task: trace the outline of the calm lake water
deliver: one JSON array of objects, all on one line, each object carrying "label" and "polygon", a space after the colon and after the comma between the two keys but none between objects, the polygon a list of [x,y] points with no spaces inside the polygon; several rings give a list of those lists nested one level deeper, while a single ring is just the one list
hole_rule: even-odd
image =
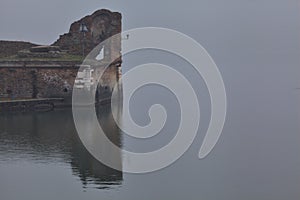
[{"label": "calm lake water", "polygon": [[[197,137],[187,152],[178,160],[167,168],[154,172],[140,175],[124,173],[108,168],[92,157],[80,142],[74,124],[71,109],[56,110],[51,112],[29,113],[16,113],[0,114],[0,193],[3,200],[42,200],[65,199],[80,200],[84,199],[119,200],[146,199],[144,200],[163,199],[179,200],[183,199],[224,200],[280,200],[284,199],[295,200],[300,199],[300,126],[299,119],[300,108],[299,71],[298,58],[293,57],[285,61],[281,56],[268,62],[255,65],[256,61],[245,63],[238,61],[232,65],[227,62],[219,66],[225,84],[228,101],[228,109],[226,121],[221,137],[214,149],[205,159],[199,160],[198,153],[208,126],[210,115],[210,101],[206,86],[200,76],[196,74],[188,64],[174,56],[157,51],[147,51],[128,56],[124,59],[123,68],[125,72],[132,66],[150,62],[154,59],[159,63],[167,64],[185,75],[190,81],[196,92],[201,110],[200,128]],[[137,90],[130,103],[130,112],[136,123],[142,126],[149,123],[148,111],[151,105],[159,103],[165,107],[168,117],[165,126],[157,136],[147,139],[136,139],[121,132],[116,126],[109,106],[102,106],[97,109],[99,121],[104,126],[111,140],[125,149],[136,152],[146,152],[155,150],[165,145],[175,136],[180,120],[180,111],[178,102],[172,93],[165,88],[155,85],[150,85]],[[88,122],[90,118],[84,118],[83,123]],[[126,92],[126,81],[122,87]]]},{"label": "calm lake water", "polygon": [[[223,133],[220,140],[210,155],[201,161],[197,157],[198,153],[207,125],[209,117],[209,98],[201,95],[202,117],[201,126],[197,137],[190,149],[177,161],[172,165],[164,169],[151,173],[139,175],[123,173],[106,167],[92,157],[85,149],[78,138],[74,125],[71,109],[58,110],[50,112],[32,113],[12,113],[0,115],[0,192],[2,200],[65,199],[79,200],[84,199],[118,199],[122,200],[137,199],[203,199],[208,200],[223,199],[266,200],[264,199],[280,200],[284,199],[298,200],[300,196],[300,162],[299,103],[300,91],[294,88],[295,79],[291,78],[281,82],[266,83],[258,87],[255,83],[244,80],[238,86],[229,81],[228,98],[228,114]],[[164,105],[170,114],[165,127],[157,137],[141,141],[130,137],[120,132],[113,121],[110,106],[98,107],[99,121],[105,125],[113,142],[133,151],[147,151],[156,149],[167,143],[176,131],[180,119],[177,101],[173,99],[172,94],[164,88],[154,86],[147,87],[137,92],[136,97],[132,101],[132,115],[138,124],[147,124],[149,120],[146,113],[150,105],[159,102]],[[257,81],[263,84],[263,78],[258,77]],[[274,77],[270,76],[271,82]]]}]

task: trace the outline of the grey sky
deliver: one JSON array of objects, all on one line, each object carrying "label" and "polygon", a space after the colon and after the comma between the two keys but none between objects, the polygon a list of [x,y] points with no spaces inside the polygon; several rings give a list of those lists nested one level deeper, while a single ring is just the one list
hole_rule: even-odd
[{"label": "grey sky", "polygon": [[[121,12],[123,15],[123,28],[127,29],[135,27],[148,26],[161,26],[175,29],[183,32],[193,37],[197,40],[213,40],[219,43],[226,43],[230,39],[232,43],[244,36],[250,39],[254,37],[260,41],[270,37],[269,31],[278,36],[280,30],[280,35],[290,37],[299,32],[300,17],[299,0],[193,0],[180,1],[168,0],[154,0],[150,1],[132,0],[51,0],[1,0],[0,13],[0,39],[19,40],[23,40],[45,44],[50,43],[57,39],[58,35],[67,31],[71,22],[91,13],[100,8],[107,8],[112,10]],[[236,45],[242,45],[239,41]]]},{"label": "grey sky", "polygon": [[259,69],[266,64],[274,64],[285,63],[298,68],[299,64],[300,46],[300,0],[187,0],[183,1],[165,0],[153,0],[149,1],[133,0],[49,0],[1,0],[0,13],[0,39],[9,40],[22,40],[42,44],[51,44],[62,34],[68,31],[70,24],[74,21],[101,8],[107,8],[111,10],[121,12],[123,16],[123,30],[137,27],[150,26],[156,26],[170,28],[180,31],[192,37],[205,47],[218,64],[222,64],[224,68],[228,66],[254,65]]}]

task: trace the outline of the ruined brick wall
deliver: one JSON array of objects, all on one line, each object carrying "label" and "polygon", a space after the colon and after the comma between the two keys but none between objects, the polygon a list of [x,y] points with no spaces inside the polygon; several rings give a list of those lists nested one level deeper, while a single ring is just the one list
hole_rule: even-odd
[{"label": "ruined brick wall", "polygon": [[[119,64],[114,64],[110,66],[109,66],[102,75],[98,85],[97,88],[97,92],[100,99],[107,99],[111,97],[113,90],[119,79],[117,71],[118,71]],[[96,74],[95,76],[97,76]]]},{"label": "ruined brick wall", "polygon": [[[51,64],[39,63],[31,64],[33,63],[15,62],[13,67],[6,64],[0,64],[0,99],[20,99],[43,98],[64,98],[66,102],[70,103],[71,101],[74,83],[80,65],[74,65],[74,63],[69,63],[63,62],[56,65]],[[98,85],[98,97],[100,101],[104,99],[110,98],[113,89],[118,80],[117,71],[119,64],[111,64],[103,74]]]},{"label": "ruined brick wall", "polygon": [[[65,34],[60,36],[60,37],[57,41],[52,44],[58,46],[62,49],[67,51],[72,54],[79,55],[83,55],[83,44],[85,49],[84,51],[86,55],[96,46],[103,41],[108,38],[116,34],[121,33],[121,14],[117,12],[112,12],[108,10],[103,9],[95,12],[91,15],[89,15],[73,23],[70,27],[69,32]],[[79,31],[81,24],[85,24],[88,30],[84,36],[82,32]],[[116,41],[117,45],[116,43],[114,46],[119,48],[116,52],[111,53],[115,53],[120,51],[120,42],[122,41]],[[111,52],[104,52],[108,56]],[[109,50],[109,48],[106,49]]]},{"label": "ruined brick wall", "polygon": [[0,67],[0,97],[4,99],[42,98],[53,97],[60,97],[67,98],[71,97],[74,81],[77,74],[78,68],[74,67],[64,66],[60,67],[42,66],[36,67]]},{"label": "ruined brick wall", "polygon": [[[22,61],[0,61],[0,99],[15,99],[38,98],[65,98],[68,102],[71,98],[75,79],[79,68],[78,64],[68,60],[62,61],[50,59],[43,59],[43,61],[33,60],[28,58]],[[82,55],[82,42],[84,42],[85,50],[86,54],[101,42],[110,37],[121,32],[121,14],[102,9],[75,22],[71,25],[69,33],[62,35],[53,45],[58,46],[62,49],[67,51],[73,54]],[[115,58],[121,56],[121,37],[119,36],[107,43],[104,49],[104,58],[102,63],[113,61],[113,62],[104,74],[98,86],[98,96],[100,100],[110,97],[114,86],[119,79],[119,74],[121,63],[121,57],[117,60],[112,61],[111,57]],[[88,31],[85,35],[85,39],[83,41],[83,34],[78,31],[82,22],[87,26]],[[16,49],[13,48],[10,50],[15,53]],[[29,47],[33,45],[29,43]],[[96,66],[90,66],[93,68]]]}]

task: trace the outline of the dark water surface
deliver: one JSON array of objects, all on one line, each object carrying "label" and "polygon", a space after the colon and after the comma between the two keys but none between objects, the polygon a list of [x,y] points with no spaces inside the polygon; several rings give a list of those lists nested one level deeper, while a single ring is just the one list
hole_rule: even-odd
[{"label": "dark water surface", "polygon": [[[1,131],[0,136],[1,139],[0,144],[1,198],[6,199],[39,199],[64,198],[68,199],[74,195],[73,199],[81,198],[78,193],[68,192],[68,186],[71,190],[78,191],[85,191],[90,188],[103,190],[116,189],[122,184],[123,177],[121,172],[109,168],[100,163],[89,154],[80,141],[77,135],[73,121],[71,109],[50,112],[38,113],[26,113],[4,114],[0,116]],[[110,134],[116,143],[120,143],[120,132],[112,126],[110,130]],[[106,107],[100,109],[105,120],[109,120],[110,108]],[[67,193],[65,197],[63,193]]]},{"label": "dark water surface", "polygon": [[[282,101],[273,100],[269,103],[274,105],[262,104],[268,97],[257,97],[257,102],[248,101],[249,105],[242,108],[235,104],[239,109],[229,109],[227,121],[221,139],[212,153],[206,159],[198,160],[197,155],[203,137],[201,128],[199,137],[185,155],[171,166],[159,171],[141,175],[124,174],[103,165],[93,158],[85,149],[79,140],[75,129],[71,109],[40,113],[20,113],[0,114],[0,192],[2,200],[35,199],[51,200],[56,199],[129,199],[203,199],[208,200],[219,199],[280,200],[284,199],[297,200],[300,196],[300,159],[299,155],[300,145],[299,122],[298,114],[299,110],[299,91],[291,89],[280,96]],[[177,126],[179,118],[175,115],[171,116],[166,123],[166,127],[158,137],[160,141],[147,140],[148,146],[121,133],[113,122],[110,108],[106,106],[99,108],[99,121],[107,125],[112,141],[129,149],[137,150],[147,150],[157,148],[170,139]],[[137,94],[143,101],[134,100],[133,117],[137,117],[137,122],[142,124],[147,122],[144,109],[157,101],[150,98],[146,102],[144,94],[151,94],[153,88],[146,88]],[[161,88],[155,88],[155,92],[160,96],[167,109],[171,106],[177,106],[177,101],[170,101],[166,91]],[[175,108],[171,113],[177,113]],[[274,106],[279,106],[274,110]]]}]

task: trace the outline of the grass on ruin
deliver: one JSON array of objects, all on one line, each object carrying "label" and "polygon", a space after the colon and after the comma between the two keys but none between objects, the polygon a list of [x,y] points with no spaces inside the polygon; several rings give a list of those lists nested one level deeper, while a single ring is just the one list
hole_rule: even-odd
[{"label": "grass on ruin", "polygon": [[58,58],[37,58],[33,57],[29,58],[21,58],[16,55],[11,56],[2,58],[0,56],[0,61],[68,61],[81,62],[83,61],[83,57],[78,55],[66,54],[65,54]]}]

